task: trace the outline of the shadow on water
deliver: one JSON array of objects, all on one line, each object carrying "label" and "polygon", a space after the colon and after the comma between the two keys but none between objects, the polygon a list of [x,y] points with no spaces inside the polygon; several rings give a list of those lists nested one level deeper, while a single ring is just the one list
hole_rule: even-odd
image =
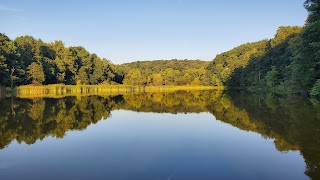
[{"label": "shadow on water", "polygon": [[32,144],[47,137],[63,138],[66,134],[69,131],[86,129],[90,124],[94,124],[102,120],[106,120],[110,117],[113,110],[128,110],[138,112],[171,113],[193,113],[208,112],[215,116],[217,120],[224,122],[245,131],[249,131],[259,133],[265,138],[269,138],[274,139],[275,148],[279,151],[283,152],[292,151],[300,151],[306,163],[306,175],[312,178],[319,178],[320,154],[320,101],[293,97],[277,97],[271,94],[260,95],[256,94],[236,93],[224,93],[217,91],[179,91],[168,93],[143,93],[120,95],[105,97],[98,96],[76,97],[27,99],[15,98],[0,98],[0,148],[4,150],[13,140],[21,143]]}]

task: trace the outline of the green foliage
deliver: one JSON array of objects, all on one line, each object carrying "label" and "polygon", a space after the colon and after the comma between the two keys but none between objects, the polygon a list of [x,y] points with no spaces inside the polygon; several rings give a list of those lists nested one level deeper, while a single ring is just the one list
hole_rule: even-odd
[{"label": "green foliage", "polygon": [[124,69],[133,69],[137,68],[144,72],[149,70],[155,73],[162,72],[166,69],[169,68],[173,68],[171,69],[177,70],[181,72],[188,69],[199,69],[208,65],[209,62],[197,60],[180,60],[175,59],[171,60],[163,60],[143,61],[139,61],[130,63],[126,63],[121,65]]},{"label": "green foliage", "polygon": [[143,82],[141,73],[139,69],[132,69],[134,70],[130,70],[126,77],[123,81],[124,84],[129,85],[142,85]]},{"label": "green foliage", "polygon": [[159,73],[155,73],[154,75],[153,73],[152,79],[153,85],[158,86],[164,85],[163,84],[163,78],[161,74]]},{"label": "green foliage", "polygon": [[[39,39],[36,39],[31,36],[24,36],[18,37],[13,41],[3,34],[0,34],[0,85],[5,86],[9,86],[12,78],[14,85],[39,84],[67,84],[65,85],[86,84],[90,85],[97,84],[112,84],[143,85],[154,85],[158,86],[165,85],[204,85],[209,86],[214,84],[218,85],[217,81],[212,79],[212,74],[206,68],[209,62],[197,60],[170,60],[166,61],[162,60],[127,63],[122,65],[114,65],[106,59],[102,59],[95,54],[91,54],[84,48],[80,46],[74,47],[65,47],[62,41],[57,41],[50,43],[45,43]],[[12,67],[16,68],[11,78],[10,74]]]},{"label": "green foliage", "polygon": [[235,77],[232,76],[235,74],[241,69],[247,66],[252,60],[253,59],[260,56],[264,54],[268,44],[267,40],[257,42],[253,43],[249,43],[242,45],[224,53],[217,55],[215,59],[209,64],[208,69],[209,71],[213,73],[218,80],[218,81],[222,81],[225,85],[238,87],[240,83],[240,82],[244,81],[248,78],[240,75],[238,75]]},{"label": "green foliage", "polygon": [[320,76],[320,2],[317,0],[307,0],[304,5],[309,13],[306,25],[302,28],[296,26],[292,27],[287,26],[283,26],[278,29],[273,39],[252,43],[245,44],[217,56],[207,68],[218,77],[224,84],[230,88],[236,88],[265,89],[272,86],[272,89],[281,92],[287,92],[303,94],[309,94],[311,91],[315,93],[317,88],[316,83]]},{"label": "green foliage", "polygon": [[[82,84],[97,84],[115,81],[115,67],[108,61],[88,52],[82,47],[65,47],[62,41],[56,41],[52,43],[43,43],[40,39],[36,39],[31,36],[24,36],[18,37],[13,41],[3,34],[0,33],[0,85],[5,86],[9,86],[12,78],[14,85],[23,85],[32,83],[41,84],[58,84],[60,83],[73,85],[79,82]],[[15,69],[11,77],[11,68]]]},{"label": "green foliage", "polygon": [[290,36],[291,36],[295,34],[299,34],[301,32],[301,28],[297,26],[289,27],[291,26],[282,26],[280,27],[279,27],[276,33],[274,38],[270,40],[270,46],[273,48],[282,43]]},{"label": "green foliage", "polygon": [[305,9],[306,8],[309,13],[308,20],[307,18],[307,23],[312,23],[316,21],[320,20],[320,1],[318,0],[306,0],[304,4]]},{"label": "green foliage", "polygon": [[320,79],[318,80],[317,81],[313,87],[311,91],[310,95],[315,96],[319,96],[320,94]]},{"label": "green foliage", "polygon": [[218,55],[208,67],[224,84],[230,88],[240,88],[244,89],[249,87],[251,89],[267,89],[272,86],[272,90],[281,92],[307,94],[309,93],[314,85],[316,80],[320,78],[320,21],[315,21],[317,22],[307,24],[304,28],[301,28],[296,26],[292,27],[288,26],[279,28],[273,39],[252,43],[245,44],[235,48],[232,50]]},{"label": "green foliage", "polygon": [[17,48],[11,40],[5,35],[0,33],[0,85],[8,85],[10,82],[10,70],[12,67],[17,65],[17,61],[19,57],[19,55],[17,52]]},{"label": "green foliage", "polygon": [[81,67],[78,72],[77,74],[78,74],[76,78],[78,83],[76,84],[88,84],[89,82],[88,77],[88,73],[86,68],[85,67]]},{"label": "green foliage", "polygon": [[277,83],[279,72],[277,71],[275,66],[272,66],[272,67],[271,71],[268,72],[265,78],[266,80],[267,85],[272,87],[276,85]]},{"label": "green foliage", "polygon": [[[179,86],[188,85],[201,85],[205,86],[218,85],[223,85],[220,83],[216,83],[216,81],[212,81],[212,74],[205,68],[208,66],[209,62],[197,60],[175,60],[166,60],[144,61],[140,61],[129,63],[124,64],[117,66],[117,68],[124,79],[122,83],[129,85],[153,85],[157,86],[166,85],[181,85]],[[132,78],[132,73],[137,70],[139,70],[143,82],[136,83]]]},{"label": "green foliage", "polygon": [[33,84],[41,84],[45,81],[45,77],[44,72],[42,65],[41,65],[37,63],[34,62],[32,63],[28,66],[28,74],[29,74],[28,76],[30,80],[31,80]]},{"label": "green foliage", "polygon": [[299,38],[295,39],[295,44],[292,44],[292,49],[294,53],[293,61],[291,66],[294,83],[297,87],[305,91],[309,91],[314,84],[316,80],[320,78],[320,20],[316,21],[317,22],[307,24],[304,28]]},{"label": "green foliage", "polygon": [[226,82],[229,78],[231,73],[231,70],[227,67],[225,68],[224,68],[220,75],[220,76],[222,80],[222,82]]},{"label": "green foliage", "polygon": [[176,83],[179,85],[190,85],[192,80],[190,75],[187,73],[185,74],[184,75],[179,77],[176,79]]},{"label": "green foliage", "polygon": [[192,81],[191,85],[195,85],[196,86],[201,85],[201,83],[199,79],[199,77],[197,77]]}]

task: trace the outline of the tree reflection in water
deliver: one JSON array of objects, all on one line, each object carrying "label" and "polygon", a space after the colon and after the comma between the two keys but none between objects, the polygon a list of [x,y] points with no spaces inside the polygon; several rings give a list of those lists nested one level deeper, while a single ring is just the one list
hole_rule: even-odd
[{"label": "tree reflection in water", "polygon": [[117,110],[121,109],[139,112],[170,113],[193,113],[208,112],[215,116],[217,120],[227,123],[242,130],[255,132],[260,134],[265,138],[270,138],[274,139],[274,143],[277,150],[282,152],[299,150],[304,158],[306,163],[306,175],[312,178],[320,178],[319,172],[320,160],[320,102],[316,100],[312,100],[294,97],[277,97],[271,94],[263,95],[240,93],[223,93],[219,91],[176,91],[178,92],[156,93],[137,93],[121,95],[116,95],[104,97],[100,96],[74,97],[33,99],[10,98],[0,98],[0,149],[6,148],[11,142],[15,140],[20,143],[33,144],[37,141],[49,137],[63,138],[68,131],[86,129],[90,124],[94,124],[102,120],[106,120],[111,114],[112,110]]}]

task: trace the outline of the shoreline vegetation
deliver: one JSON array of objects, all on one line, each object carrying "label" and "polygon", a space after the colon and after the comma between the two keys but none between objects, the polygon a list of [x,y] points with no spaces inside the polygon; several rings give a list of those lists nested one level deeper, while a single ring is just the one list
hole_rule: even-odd
[{"label": "shoreline vegetation", "polygon": [[142,86],[120,85],[69,85],[55,84],[53,85],[30,85],[20,86],[16,88],[16,96],[20,98],[40,98],[44,97],[51,98],[59,98],[69,96],[86,96],[95,95],[104,96],[124,94],[146,92],[166,92],[185,91],[189,91],[212,90],[216,90],[220,91],[225,89],[223,87],[209,86],[194,86],[190,85],[182,86]]}]

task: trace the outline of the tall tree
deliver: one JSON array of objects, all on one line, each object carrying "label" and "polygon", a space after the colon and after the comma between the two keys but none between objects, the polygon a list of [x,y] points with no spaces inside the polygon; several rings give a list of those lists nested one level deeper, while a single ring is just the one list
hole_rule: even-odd
[{"label": "tall tree", "polygon": [[163,84],[163,78],[160,73],[157,73],[153,74],[152,80],[153,84],[153,85],[158,86],[164,85]]},{"label": "tall tree", "polygon": [[142,85],[143,81],[143,79],[141,73],[139,69],[134,69],[130,71],[127,75],[124,80],[124,84],[131,85]]},{"label": "tall tree", "polygon": [[35,62],[34,62],[30,64],[27,69],[28,69],[28,76],[30,80],[31,80],[33,84],[42,84],[45,80],[45,76],[44,71],[42,65]]}]

